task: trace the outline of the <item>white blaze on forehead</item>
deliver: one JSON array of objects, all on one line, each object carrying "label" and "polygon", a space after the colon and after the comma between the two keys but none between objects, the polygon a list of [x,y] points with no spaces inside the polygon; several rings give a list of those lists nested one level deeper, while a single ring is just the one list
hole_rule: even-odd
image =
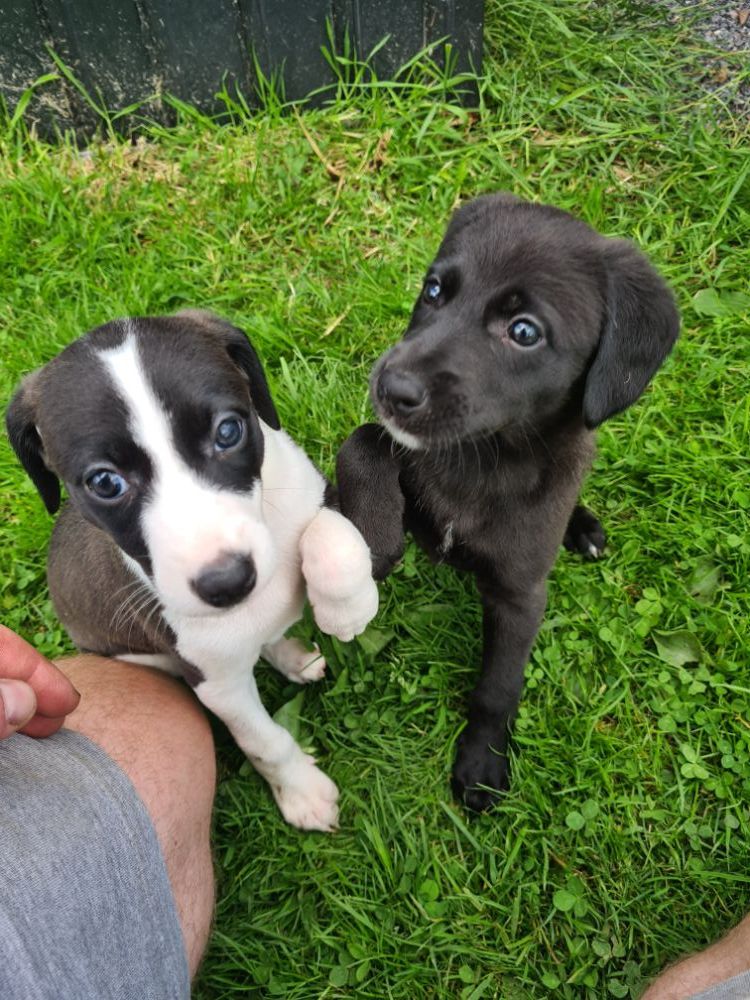
[{"label": "white blaze on forehead", "polygon": [[135,334],[129,330],[129,324],[124,323],[127,333],[125,339],[118,347],[97,352],[99,359],[105,366],[121,397],[129,409],[129,428],[136,443],[154,459],[162,458],[166,464],[174,448],[168,417],[155,395],[142,367]]},{"label": "white blaze on forehead", "polygon": [[130,330],[122,344],[113,349],[97,352],[129,413],[129,429],[135,442],[148,456],[152,464],[153,474],[148,501],[141,509],[141,525],[152,562],[156,588],[165,603],[185,614],[211,611],[192,591],[190,583],[208,565],[227,552],[252,556],[257,572],[256,592],[264,586],[273,571],[275,556],[270,536],[262,518],[262,501],[260,481],[245,493],[227,490],[204,479],[184,461],[177,451],[168,414],[154,392],[144,370],[135,334]]}]

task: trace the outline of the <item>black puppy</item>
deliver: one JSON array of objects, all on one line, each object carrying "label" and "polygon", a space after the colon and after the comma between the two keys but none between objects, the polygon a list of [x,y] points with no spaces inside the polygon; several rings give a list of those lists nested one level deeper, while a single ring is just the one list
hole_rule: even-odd
[{"label": "black puppy", "polygon": [[452,777],[454,793],[473,809],[486,809],[508,782],[507,744],[522,689],[524,668],[546,606],[546,580],[561,542],[588,555],[598,556],[605,539],[596,518],[575,502],[594,453],[594,428],[638,398],[678,337],[679,318],[671,293],[644,256],[627,241],[606,239],[562,210],[500,194],[481,197],[456,212],[427,275],[404,338],[378,360],[371,376],[372,401],[383,427],[371,423],[358,428],[342,446],[337,462],[341,511],[357,525],[372,550],[375,576],[383,579],[402,555],[406,529],[431,556],[475,575],[483,607],[483,656],[480,678],[470,698],[468,721],[460,739]]}]

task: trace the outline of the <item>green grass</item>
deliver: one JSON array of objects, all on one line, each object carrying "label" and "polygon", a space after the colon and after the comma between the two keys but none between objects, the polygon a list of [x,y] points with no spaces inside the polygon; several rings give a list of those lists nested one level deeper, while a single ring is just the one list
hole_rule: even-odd
[{"label": "green grass", "polygon": [[[479,651],[478,609],[469,583],[412,550],[382,589],[382,609],[366,641],[345,646],[323,638],[332,676],[303,695],[299,732],[342,788],[342,826],[336,836],[304,835],[284,825],[267,790],[217,726],[220,762],[214,838],[219,886],[216,926],[195,996],[459,998],[632,997],[665,962],[710,940],[750,908],[750,680],[748,669],[750,327],[746,291],[750,266],[750,135],[717,95],[705,95],[699,83],[702,46],[656,19],[655,5],[575,0],[488,3],[485,70],[477,114],[453,103],[438,75],[416,70],[398,87],[346,87],[325,110],[283,114],[275,103],[224,128],[184,111],[173,130],[146,126],[138,146],[108,139],[82,159],[70,143],[52,149],[27,134],[21,121],[4,131],[0,189],[0,396],[6,401],[18,379],[89,327],[125,313],[159,313],[189,304],[210,307],[244,325],[264,357],[284,424],[329,473],[340,440],[367,415],[365,381],[371,361],[403,331],[424,270],[454,204],[499,187],[567,208],[608,234],[630,237],[646,250],[676,290],[684,320],[682,340],[643,401],[601,429],[598,459],[584,492],[611,534],[607,558],[593,566],[562,553],[551,580],[549,610],[528,669],[512,791],[491,815],[472,821],[451,803],[447,777]],[[5,443],[0,448],[0,616],[50,654],[68,649],[46,597],[43,562],[50,521]],[[265,698],[274,710],[298,693],[262,669]]]}]

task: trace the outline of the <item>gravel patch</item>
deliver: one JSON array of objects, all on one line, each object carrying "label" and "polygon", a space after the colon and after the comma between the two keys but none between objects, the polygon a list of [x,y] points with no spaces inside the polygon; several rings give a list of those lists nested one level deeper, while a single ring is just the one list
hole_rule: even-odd
[{"label": "gravel patch", "polygon": [[660,0],[670,11],[669,18],[672,23],[681,25],[688,24],[697,38],[701,38],[716,51],[715,56],[708,52],[702,55],[700,60],[704,71],[702,82],[712,92],[720,93],[734,114],[750,118],[750,78],[742,79],[742,70],[750,67],[750,0],[664,0]]}]

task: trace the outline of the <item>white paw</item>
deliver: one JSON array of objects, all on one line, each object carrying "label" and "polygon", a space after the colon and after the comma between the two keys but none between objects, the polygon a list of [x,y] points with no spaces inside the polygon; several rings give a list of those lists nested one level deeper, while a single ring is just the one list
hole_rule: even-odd
[{"label": "white paw", "polygon": [[291,681],[302,684],[319,680],[324,676],[326,668],[326,662],[319,649],[315,643],[313,649],[307,649],[297,638],[283,638],[273,644],[264,646],[262,652],[263,657],[276,669]]},{"label": "white paw", "polygon": [[307,590],[316,623],[324,633],[336,636],[342,641],[349,641],[362,632],[377,613],[379,601],[378,588],[370,576],[361,586],[359,591],[344,599],[337,600],[311,588]]},{"label": "white paw", "polygon": [[290,680],[295,680],[301,683],[308,683],[318,681],[324,676],[327,665],[325,659],[319,651],[316,645],[314,650],[305,650],[305,662],[301,669],[297,672],[296,676],[291,674],[287,675]]},{"label": "white paw", "polygon": [[308,597],[317,623],[321,630],[347,642],[363,631],[378,610],[378,588],[372,578],[372,564],[369,550],[361,535],[354,525],[336,511],[323,507],[306,529],[301,540],[302,570],[307,586]]},{"label": "white paw", "polygon": [[271,782],[274,796],[286,821],[299,829],[330,832],[338,827],[338,808],[337,803],[339,792],[334,782],[316,766],[314,758],[304,754],[301,760],[285,770],[282,783]]}]

